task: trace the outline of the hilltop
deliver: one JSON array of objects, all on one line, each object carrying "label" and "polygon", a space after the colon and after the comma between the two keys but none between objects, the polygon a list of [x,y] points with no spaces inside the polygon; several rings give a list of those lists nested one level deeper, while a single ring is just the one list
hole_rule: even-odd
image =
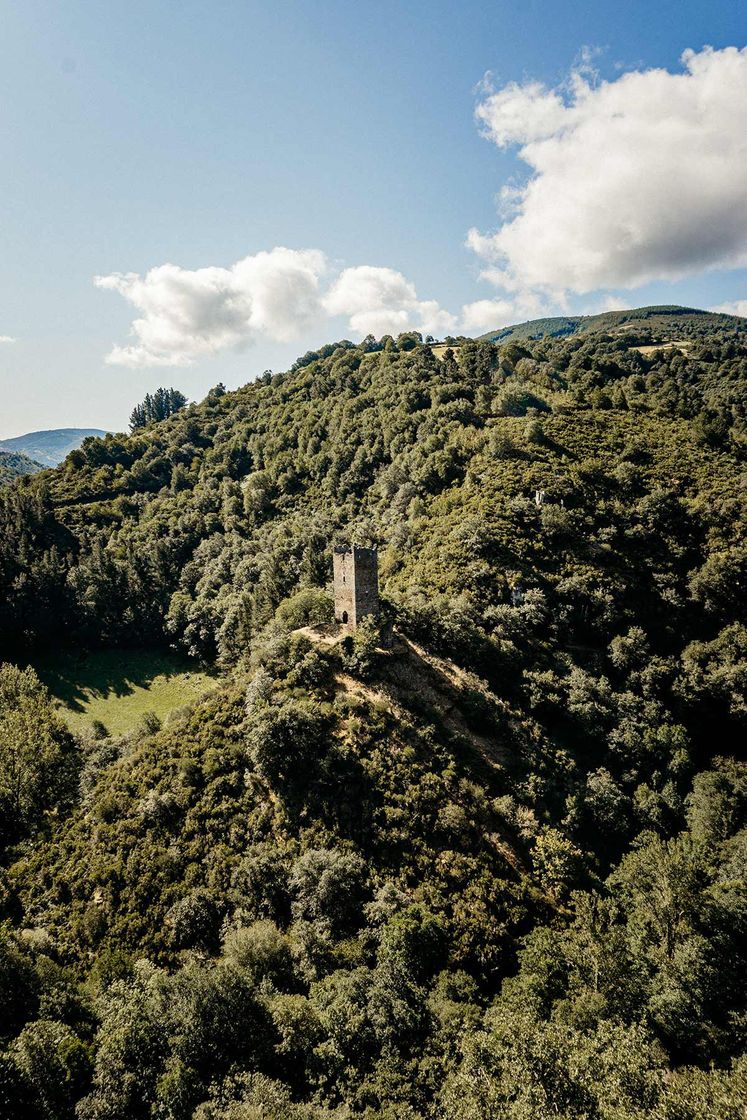
[{"label": "hilltop", "polygon": [[91,437],[101,438],[107,434],[104,430],[91,428],[63,428],[29,433],[0,441],[0,451],[13,452],[24,455],[45,467],[55,466],[62,462],[70,451],[79,447],[84,439]]},{"label": "hilltop", "polygon": [[42,464],[31,459],[23,454],[0,450],[0,486],[18,477],[35,473],[43,469]]},{"label": "hilltop", "polygon": [[486,332],[480,338],[494,342],[522,339],[558,338],[591,333],[607,333],[615,335],[639,336],[643,342],[668,341],[674,338],[683,339],[723,330],[732,330],[747,334],[747,320],[742,317],[673,305],[662,305],[600,313],[595,315],[563,316],[542,318]]},{"label": "hilltop", "polygon": [[[747,335],[730,321],[689,333],[686,347],[652,347],[643,332],[589,332],[554,339],[467,340],[439,360],[418,335],[330,344],[231,393],[218,385],[201,401],[126,434],[88,440],[56,469],[18,480],[0,491],[0,747],[0,1102],[12,1118],[222,1120],[264,1115],[290,1120],[481,1120],[488,1116],[692,1120],[738,1120],[745,1099],[747,731]],[[128,683],[140,723],[85,726],[85,697],[105,689],[74,675],[120,655],[154,663],[175,649],[200,676],[196,693],[161,719],[145,705],[150,668]],[[331,624],[331,545],[341,539],[378,548],[382,597],[396,637],[388,648],[373,624],[347,636]],[[66,668],[65,688],[81,703],[73,735],[35,674],[51,661]]]}]

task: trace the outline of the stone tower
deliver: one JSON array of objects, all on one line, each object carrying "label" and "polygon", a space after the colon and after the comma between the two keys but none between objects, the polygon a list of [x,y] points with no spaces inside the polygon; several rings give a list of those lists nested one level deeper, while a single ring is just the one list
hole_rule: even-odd
[{"label": "stone tower", "polygon": [[343,546],[334,546],[333,557],[335,620],[354,631],[364,617],[379,617],[378,571],[377,550],[355,546],[349,549]]}]

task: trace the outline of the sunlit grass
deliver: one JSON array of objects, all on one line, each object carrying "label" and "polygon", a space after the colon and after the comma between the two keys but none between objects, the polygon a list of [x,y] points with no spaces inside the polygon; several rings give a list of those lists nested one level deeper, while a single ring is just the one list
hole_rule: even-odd
[{"label": "sunlit grass", "polygon": [[59,704],[60,712],[74,732],[89,730],[93,721],[101,721],[111,735],[121,735],[135,728],[147,713],[154,713],[164,722],[175,709],[194,702],[215,684],[215,675],[195,667],[184,659],[159,652],[136,650],[104,650],[92,652],[67,651],[38,660],[34,667]]}]

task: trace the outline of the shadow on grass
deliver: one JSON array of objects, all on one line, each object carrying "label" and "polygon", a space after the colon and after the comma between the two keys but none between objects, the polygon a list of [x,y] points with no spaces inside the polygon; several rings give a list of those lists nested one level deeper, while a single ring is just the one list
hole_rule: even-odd
[{"label": "shadow on grass", "polygon": [[124,650],[82,651],[72,650],[41,658],[33,665],[40,678],[54,696],[74,712],[84,713],[91,700],[132,695],[138,689],[148,689],[155,678],[177,678],[190,673],[209,675],[184,658],[158,651]]}]

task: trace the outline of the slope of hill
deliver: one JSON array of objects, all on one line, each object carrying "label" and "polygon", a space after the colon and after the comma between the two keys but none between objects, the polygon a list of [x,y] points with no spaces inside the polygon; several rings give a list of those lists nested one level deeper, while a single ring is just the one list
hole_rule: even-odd
[{"label": "slope of hill", "polygon": [[42,464],[31,459],[23,454],[0,450],[0,486],[5,484],[20,476],[36,473],[43,468]]},{"label": "slope of hill", "polygon": [[511,339],[540,339],[546,336],[556,338],[594,332],[615,334],[640,335],[644,341],[666,341],[675,336],[680,339],[721,330],[734,330],[747,333],[747,318],[672,305],[674,306],[653,306],[635,309],[607,312],[589,316],[562,316],[537,319],[487,332],[480,337],[490,341],[507,341]]},{"label": "slope of hill", "polygon": [[[440,360],[415,336],[330,346],[231,394],[218,387],[202,402],[133,434],[88,441],[55,470],[0,492],[0,651],[17,666],[51,650],[175,647],[222,670],[221,683],[202,701],[117,739],[98,727],[73,740],[31,670],[0,669],[0,1100],[11,1117],[336,1120],[528,1120],[554,1114],[568,1120],[736,1120],[744,1112],[746,1076],[747,624],[747,487],[747,337],[730,323],[691,338],[687,350],[648,351],[636,336],[591,334],[502,344],[471,340]],[[393,648],[382,648],[374,625],[351,637],[328,631],[332,542],[343,539],[379,545],[382,592],[396,630]]]},{"label": "slope of hill", "polygon": [[34,432],[0,441],[0,451],[20,453],[45,466],[55,466],[62,462],[70,451],[79,447],[85,438],[92,437],[102,437],[107,433],[100,429],[64,428]]}]

